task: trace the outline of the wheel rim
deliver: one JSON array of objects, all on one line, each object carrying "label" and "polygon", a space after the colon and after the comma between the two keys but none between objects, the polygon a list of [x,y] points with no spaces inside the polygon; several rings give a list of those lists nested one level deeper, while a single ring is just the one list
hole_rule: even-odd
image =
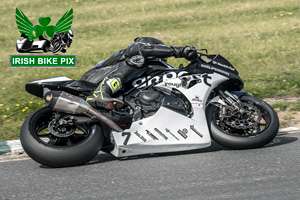
[{"label": "wheel rim", "polygon": [[254,137],[260,134],[270,126],[271,120],[270,114],[267,112],[260,106],[250,101],[246,101],[248,102],[243,102],[245,106],[244,108],[245,110],[245,114],[244,116],[240,118],[236,117],[231,117],[230,120],[224,120],[220,119],[219,115],[220,111],[220,108],[216,108],[213,115],[213,121],[216,125],[218,129],[219,129],[226,134],[234,136],[243,137]]},{"label": "wheel rim", "polygon": [[53,46],[53,53],[54,53],[58,52],[61,48],[61,45],[59,43],[55,43]]},{"label": "wheel rim", "polygon": [[75,125],[69,128],[73,130],[73,133],[67,132],[70,134],[64,136],[55,134],[50,132],[54,130],[49,129],[49,124],[51,123],[53,114],[53,111],[49,110],[47,111],[42,113],[35,118],[31,123],[33,125],[33,129],[32,133],[34,138],[35,138],[46,145],[53,146],[64,146],[68,147],[77,145],[81,143],[86,140],[89,136],[90,132],[90,126],[86,124],[80,125]]}]

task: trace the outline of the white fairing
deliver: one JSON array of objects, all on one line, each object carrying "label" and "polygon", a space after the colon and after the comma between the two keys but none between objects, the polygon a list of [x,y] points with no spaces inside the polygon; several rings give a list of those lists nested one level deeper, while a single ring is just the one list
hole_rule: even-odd
[{"label": "white fairing", "polygon": [[40,84],[44,82],[55,82],[66,81],[73,80],[65,76],[61,76],[59,77],[49,78],[47,79],[39,80],[31,82],[32,83],[38,83]]},{"label": "white fairing", "polygon": [[42,40],[40,41],[34,41],[32,45],[33,49],[42,49],[46,41],[47,40]]},{"label": "white fairing", "polygon": [[[42,40],[40,41],[34,41],[31,46],[30,49],[31,50],[39,50],[43,49],[44,44],[45,46],[46,40]],[[23,47],[24,43],[28,41],[28,39],[21,39],[23,40],[18,40],[16,41],[17,49],[20,50],[24,50]]]},{"label": "white fairing", "polygon": [[16,44],[17,46],[18,51],[19,50],[23,48],[22,47],[24,43],[26,40],[24,39],[22,40],[17,40]]},{"label": "white fairing", "polygon": [[[166,88],[170,90],[174,88],[182,92],[192,104],[193,112],[193,116],[188,117],[175,112],[165,107],[161,107],[153,116],[133,122],[131,128],[121,133],[112,131],[112,133],[115,143],[115,148],[111,153],[117,157],[121,157],[144,154],[155,153],[171,152],[189,150],[203,148],[210,146],[211,142],[211,139],[207,124],[204,106],[209,95],[214,88],[220,83],[228,79],[229,78],[216,73],[208,74],[204,74],[181,76],[179,78],[167,79],[155,86],[156,87]],[[183,82],[183,80],[195,80],[196,78],[197,84],[187,89],[187,87]]]}]

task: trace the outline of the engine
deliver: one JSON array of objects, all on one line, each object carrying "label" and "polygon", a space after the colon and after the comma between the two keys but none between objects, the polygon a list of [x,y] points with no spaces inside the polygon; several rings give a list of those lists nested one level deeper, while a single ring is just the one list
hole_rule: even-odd
[{"label": "engine", "polygon": [[183,95],[178,91],[175,90],[171,91],[160,89],[149,89],[151,90],[135,91],[133,94],[127,95],[125,99],[129,105],[130,104],[133,109],[133,121],[140,120],[140,119],[149,117],[155,114],[161,106],[162,106],[180,114],[187,116],[192,116],[192,112],[191,105],[184,95]]},{"label": "engine", "polygon": [[141,108],[141,113],[143,117],[143,118],[151,116],[159,109],[163,102],[164,96],[165,95],[161,92],[153,90],[145,90],[147,91],[142,91],[142,92],[138,94],[137,102],[136,102]]}]

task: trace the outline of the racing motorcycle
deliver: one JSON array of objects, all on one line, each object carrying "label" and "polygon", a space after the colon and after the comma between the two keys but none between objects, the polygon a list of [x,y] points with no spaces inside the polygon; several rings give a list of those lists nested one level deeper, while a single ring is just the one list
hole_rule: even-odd
[{"label": "racing motorcycle", "polygon": [[254,97],[250,93],[242,91],[244,84],[237,71],[222,55],[210,55],[199,50],[199,59],[190,63],[185,67],[176,68],[161,60],[154,60],[147,63],[147,71],[141,76],[126,83],[123,90],[115,93],[113,97],[124,101],[124,106],[119,109],[116,103],[113,110],[92,107],[84,100],[96,89],[97,85],[82,81],[73,80],[63,76],[26,83],[26,90],[31,94],[45,99],[46,106],[35,111],[24,121],[20,133],[21,143],[26,153],[34,160],[44,165],[52,167],[64,167],[84,164],[94,158],[100,150],[118,157],[128,157],[137,155],[183,151],[210,147],[212,140],[223,146],[235,149],[246,149],[262,147],[272,141],[279,131],[279,120],[277,114],[266,102]]},{"label": "racing motorcycle", "polygon": [[51,39],[49,43],[49,47],[45,50],[51,52],[56,53],[60,51],[63,53],[66,53],[66,47],[70,48],[72,41],[73,36],[74,38],[74,32],[73,30],[69,30],[68,33],[63,33],[65,32],[59,33],[55,33],[55,34],[52,39]]}]

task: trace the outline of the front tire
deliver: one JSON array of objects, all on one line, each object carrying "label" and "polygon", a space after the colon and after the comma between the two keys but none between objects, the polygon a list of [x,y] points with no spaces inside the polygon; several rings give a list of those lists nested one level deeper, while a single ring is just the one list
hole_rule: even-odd
[{"label": "front tire", "polygon": [[59,52],[62,48],[62,46],[59,42],[55,42],[57,43],[54,43],[53,47],[52,52],[55,53]]},{"label": "front tire", "polygon": [[212,139],[219,144],[233,149],[249,149],[262,147],[270,142],[274,139],[278,132],[279,126],[279,120],[277,115],[273,108],[263,101],[254,97],[250,96],[243,96],[240,100],[245,104],[255,110],[251,115],[255,115],[256,111],[260,111],[261,117],[256,118],[260,119],[255,128],[243,129],[239,129],[231,126],[225,123],[220,119],[219,114],[220,109],[213,105],[209,105],[207,109],[207,113],[208,125],[210,129]]},{"label": "front tire", "polygon": [[79,165],[83,164],[95,157],[101,148],[103,143],[103,137],[102,128],[98,124],[88,125],[77,125],[73,127],[74,133],[67,137],[59,137],[55,136],[47,129],[52,116],[53,112],[49,107],[43,107],[31,114],[24,122],[21,128],[20,135],[21,143],[26,153],[34,160],[41,164],[51,167],[65,167]]}]

